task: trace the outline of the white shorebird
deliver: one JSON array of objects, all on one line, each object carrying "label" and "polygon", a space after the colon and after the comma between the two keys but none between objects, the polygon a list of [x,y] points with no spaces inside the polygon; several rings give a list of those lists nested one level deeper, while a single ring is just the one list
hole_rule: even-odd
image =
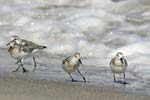
[{"label": "white shorebird", "polygon": [[80,63],[81,65],[82,63],[80,59],[80,53],[75,53],[75,54],[69,57],[68,57],[62,61],[62,68],[65,69],[63,70],[67,72],[72,80],[73,81],[75,81],[71,75],[72,72],[78,71],[78,72],[81,76],[83,79],[85,83],[86,81],[86,80],[84,76],[83,76],[79,70]]},{"label": "white shorebird", "polygon": [[113,57],[110,63],[110,67],[113,73],[114,82],[116,82],[115,74],[123,74],[124,76],[124,84],[126,84],[125,78],[125,74],[128,64],[125,58],[124,57],[122,52],[118,52],[114,58]]},{"label": "white shorebird", "polygon": [[[33,52],[34,53],[42,49],[46,48],[46,46],[44,46],[38,45],[30,41],[22,39],[16,36],[6,45],[9,46],[9,50],[8,50],[13,58],[14,58],[18,61],[15,63],[20,63],[20,65],[15,71],[19,71],[17,70],[21,67],[20,66],[23,66],[23,63],[24,59],[30,56],[31,56],[33,57],[34,65],[34,71],[36,68],[36,64],[35,57],[33,56]],[[26,72],[26,71],[23,67],[23,71]]]}]

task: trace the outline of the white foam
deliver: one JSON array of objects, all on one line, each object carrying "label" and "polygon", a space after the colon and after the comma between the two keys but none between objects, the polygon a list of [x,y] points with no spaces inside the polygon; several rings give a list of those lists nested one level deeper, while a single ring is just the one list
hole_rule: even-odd
[{"label": "white foam", "polygon": [[147,43],[146,41],[144,42],[135,43],[125,46],[124,46],[114,50],[109,54],[107,55],[110,57],[114,56],[117,52],[123,52],[125,56],[129,56],[140,53],[141,54],[150,54],[149,50],[150,46],[150,44],[147,40]]},{"label": "white foam", "polygon": [[[75,20],[72,22],[70,22],[82,31],[82,32],[87,31],[88,31],[88,30],[93,28],[94,29],[99,29],[100,30],[101,29],[101,32],[104,28],[105,24],[106,23],[102,22],[103,21],[97,18],[89,17],[81,17],[77,19],[73,19]],[[98,28],[99,26],[100,28]]]},{"label": "white foam", "polygon": [[16,26],[22,26],[29,22],[30,20],[30,18],[24,17],[22,16],[16,21],[17,22],[13,24]]}]

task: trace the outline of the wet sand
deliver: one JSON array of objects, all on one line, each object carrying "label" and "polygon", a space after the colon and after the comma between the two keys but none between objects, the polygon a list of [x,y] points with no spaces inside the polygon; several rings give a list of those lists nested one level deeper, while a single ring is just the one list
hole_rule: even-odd
[{"label": "wet sand", "polygon": [[13,77],[0,77],[0,99],[3,100],[149,100],[150,97],[149,96],[145,96],[129,94],[123,92],[119,89],[117,89],[109,87],[98,87],[100,88],[89,86],[84,86],[80,84],[69,82],[52,82],[44,80],[35,80],[25,79]]}]

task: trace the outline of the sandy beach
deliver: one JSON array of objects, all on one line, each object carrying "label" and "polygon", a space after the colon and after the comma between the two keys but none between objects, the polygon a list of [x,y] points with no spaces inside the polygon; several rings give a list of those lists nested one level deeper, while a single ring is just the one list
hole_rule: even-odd
[{"label": "sandy beach", "polygon": [[90,86],[91,87],[85,86],[80,85],[82,84],[78,84],[70,82],[65,82],[67,83],[61,82],[51,82],[44,80],[35,80],[25,79],[13,77],[0,77],[0,99],[3,100],[149,100],[149,96],[144,96],[129,94],[123,92],[119,89],[112,88],[108,87],[99,88]]}]

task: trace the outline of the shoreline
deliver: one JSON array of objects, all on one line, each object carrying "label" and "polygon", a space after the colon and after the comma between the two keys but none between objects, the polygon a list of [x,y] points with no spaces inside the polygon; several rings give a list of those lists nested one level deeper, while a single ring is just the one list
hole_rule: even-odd
[{"label": "shoreline", "polygon": [[122,98],[121,100],[149,100],[149,96],[139,95],[133,94],[129,94],[124,92],[120,89],[119,89],[112,87],[98,87],[98,88],[95,86],[83,86],[82,84],[78,84],[62,82],[58,82],[43,80],[36,80],[19,78],[8,76],[1,76],[0,79],[0,98],[4,100],[27,100],[25,99],[34,100],[100,100],[101,98],[104,100],[120,100],[120,98]]},{"label": "shoreline", "polygon": [[[24,98],[28,98],[31,100],[49,100],[49,98],[52,98],[52,100],[62,100],[64,99],[59,99],[62,97],[66,98],[64,100],[91,100],[96,97],[97,99],[95,100],[99,100],[99,98],[104,98],[104,100],[117,100],[117,98],[126,98],[122,100],[134,100],[134,98],[136,98],[135,100],[149,100],[150,94],[149,96],[149,91],[146,90],[145,86],[149,86],[148,84],[144,83],[138,83],[142,81],[140,79],[140,81],[132,77],[131,73],[127,73],[128,75],[127,79],[130,83],[124,88],[122,84],[117,84],[113,83],[112,78],[112,72],[111,74],[109,68],[103,68],[103,66],[86,66],[86,69],[83,69],[84,65],[81,69],[83,73],[87,78],[87,82],[88,83],[84,84],[81,82],[71,82],[69,77],[67,75],[62,69],[60,65],[58,65],[61,58],[57,58],[57,57],[53,59],[47,58],[48,59],[42,58],[38,58],[37,63],[38,61],[38,66],[36,71],[35,72],[29,71],[29,73],[22,73],[21,69],[20,71],[16,73],[12,72],[17,66],[17,65],[13,63],[15,62],[11,57],[7,57],[10,55],[5,51],[7,50],[1,50],[1,57],[3,57],[3,59],[1,59],[0,82],[0,89],[1,87],[0,94],[0,98],[4,98],[4,100],[11,100],[9,99],[13,97],[16,99],[10,99],[12,100],[17,100],[18,96],[20,99],[23,95]],[[32,62],[29,58],[29,63],[25,63],[25,67],[30,70],[33,66],[32,67]],[[74,73],[74,78],[78,80],[82,80],[77,73]],[[67,90],[69,93],[73,93],[68,98],[68,94],[62,93]],[[35,94],[32,97],[32,93],[30,90],[34,91]],[[7,86],[3,85],[5,84],[9,84]],[[77,93],[73,94],[75,90]],[[85,63],[87,62],[85,58]],[[75,89],[72,87],[76,87]],[[49,94],[49,90],[51,94]],[[26,100],[24,99],[22,98],[22,100]],[[44,86],[41,85],[44,84]],[[53,91],[50,90],[53,89]],[[47,87],[46,89],[44,88]],[[15,90],[17,91],[12,91]],[[54,94],[56,95],[51,95]],[[91,95],[93,96],[88,96]],[[142,99],[137,99],[140,98]]]}]

